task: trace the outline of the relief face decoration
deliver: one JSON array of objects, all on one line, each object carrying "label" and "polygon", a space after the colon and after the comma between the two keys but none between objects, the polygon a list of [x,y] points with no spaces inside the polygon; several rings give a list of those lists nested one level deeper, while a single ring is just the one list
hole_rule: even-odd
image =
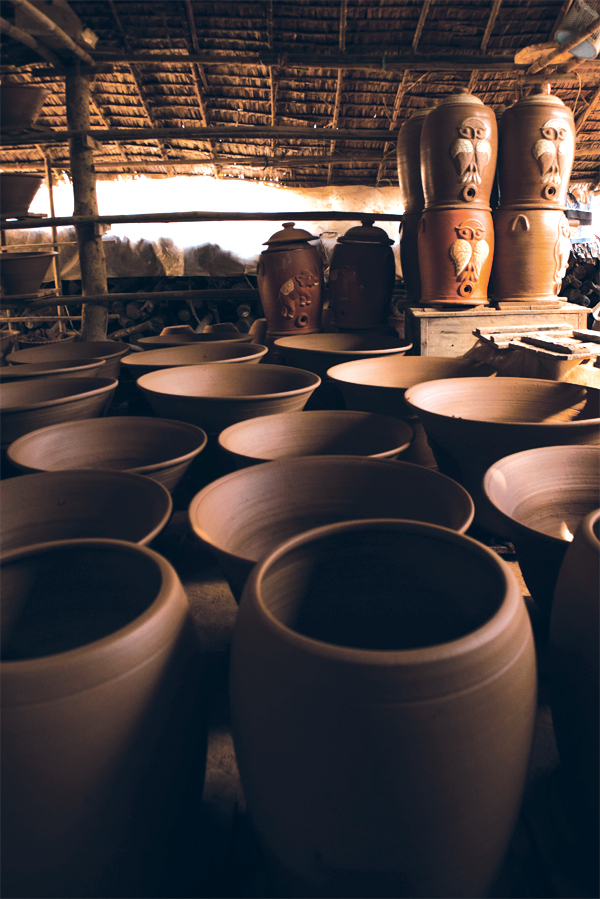
[{"label": "relief face decoration", "polygon": [[489,245],[484,238],[485,232],[485,226],[477,220],[470,219],[461,223],[455,229],[457,233],[457,239],[453,241],[449,249],[449,253],[455,267],[456,278],[460,281],[458,292],[460,296],[467,297],[472,293],[475,285],[479,279],[482,267],[491,251]]},{"label": "relief face decoration", "polygon": [[542,125],[540,129],[542,136],[533,146],[532,153],[538,164],[542,178],[542,196],[548,200],[555,199],[558,195],[562,180],[569,171],[573,150],[573,138],[565,122],[560,119],[550,119]]},{"label": "relief face decoration", "polygon": [[487,123],[476,117],[469,117],[463,121],[458,128],[459,136],[453,143],[450,151],[462,183],[464,186],[461,193],[462,199],[467,202],[472,201],[477,197],[478,187],[481,183],[482,175],[492,156],[492,148],[490,142],[491,130]]}]

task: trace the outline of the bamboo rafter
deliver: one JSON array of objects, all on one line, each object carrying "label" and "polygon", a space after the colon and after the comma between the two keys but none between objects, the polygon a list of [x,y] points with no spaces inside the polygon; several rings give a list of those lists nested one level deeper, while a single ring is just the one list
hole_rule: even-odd
[{"label": "bamboo rafter", "polygon": [[94,61],[91,56],[62,29],[39,9],[27,0],[11,0],[14,6],[20,7],[48,34],[65,50],[86,64],[91,65]]},{"label": "bamboo rafter", "polygon": [[481,42],[480,49],[483,53],[485,51],[491,35],[501,6],[502,0],[494,0],[490,14],[487,22],[485,31]]},{"label": "bamboo rafter", "polygon": [[[335,131],[337,128],[341,106],[341,102],[343,79],[343,73],[340,69],[338,73],[332,121],[332,127]],[[333,171],[333,163],[328,166],[327,184],[330,185]],[[336,140],[331,140],[329,150],[331,156],[335,152]]]},{"label": "bamboo rafter", "polygon": [[412,44],[412,52],[416,53],[417,48],[425,23],[431,2],[431,0],[423,0],[423,4]]}]

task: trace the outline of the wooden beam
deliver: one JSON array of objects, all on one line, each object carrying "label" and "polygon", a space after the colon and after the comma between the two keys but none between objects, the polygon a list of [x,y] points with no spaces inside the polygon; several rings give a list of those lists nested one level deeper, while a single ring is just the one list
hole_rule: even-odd
[{"label": "wooden beam", "polygon": [[267,43],[269,50],[272,50],[274,45],[274,38],[273,33],[274,29],[273,24],[273,0],[267,0],[267,13],[266,17],[267,23]]},{"label": "wooden beam", "polygon": [[572,4],[573,0],[563,0],[561,8],[558,14],[553,27],[550,38],[551,41],[554,41],[557,32]]},{"label": "wooden beam", "polygon": [[[342,89],[344,74],[341,69],[338,73],[334,103],[334,107],[332,121],[332,128],[337,129],[341,107],[341,103]],[[328,166],[327,184],[329,185],[331,182],[333,171],[333,163]],[[336,140],[331,140],[329,148],[330,156],[335,152]]]},{"label": "wooden beam", "polygon": [[192,46],[194,51],[198,55],[200,55],[200,49],[197,36],[197,31],[196,31],[192,4],[191,0],[184,0],[185,7]]},{"label": "wooden beam", "polygon": [[487,22],[485,31],[481,42],[480,49],[483,53],[487,49],[487,45],[494,27],[500,8],[502,0],[494,0],[490,14]]},{"label": "wooden beam", "polygon": [[583,125],[587,120],[591,114],[596,108],[600,102],[600,86],[594,94],[586,107],[575,121],[576,132],[580,131]]},{"label": "wooden beam", "polygon": [[430,5],[432,0],[423,0],[423,5],[413,40],[412,45],[412,52],[416,54],[417,47],[423,30]]},{"label": "wooden beam", "polygon": [[339,35],[339,48],[342,53],[344,53],[346,48],[346,36],[347,14],[347,0],[340,0],[340,12]]},{"label": "wooden beam", "polygon": [[17,7],[21,7],[46,33],[51,35],[56,43],[82,61],[88,64],[93,64],[95,60],[81,47],[62,29],[39,9],[27,0],[10,0]]},{"label": "wooden beam", "polygon": [[64,73],[66,69],[64,65],[57,55],[51,50],[43,45],[32,36],[11,24],[5,19],[0,16],[0,33],[5,34],[20,43],[30,48],[54,67],[59,73]]}]

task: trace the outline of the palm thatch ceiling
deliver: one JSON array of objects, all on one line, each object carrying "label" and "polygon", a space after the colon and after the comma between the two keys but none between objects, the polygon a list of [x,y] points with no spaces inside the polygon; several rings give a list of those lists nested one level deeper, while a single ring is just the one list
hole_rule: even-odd
[{"label": "palm thatch ceiling", "polygon": [[45,157],[54,169],[70,170],[64,76],[77,67],[92,80],[91,130],[96,142],[94,161],[97,177],[111,177],[128,172],[162,176],[176,174],[216,174],[304,187],[356,184],[374,186],[397,185],[396,142],[399,127],[418,109],[464,87],[494,108],[509,106],[544,80],[574,112],[579,135],[572,181],[600,187],[600,63],[563,54],[535,74],[536,62],[547,60],[556,31],[572,0],[165,0],[0,0],[1,80],[42,85],[50,91],[34,128],[25,134],[2,133],[0,167],[40,171]]}]

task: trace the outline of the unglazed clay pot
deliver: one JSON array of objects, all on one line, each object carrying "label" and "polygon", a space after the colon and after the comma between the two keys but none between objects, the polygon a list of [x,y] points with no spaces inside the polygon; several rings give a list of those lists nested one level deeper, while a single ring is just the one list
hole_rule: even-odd
[{"label": "unglazed clay pot", "polygon": [[243,343],[234,343],[229,345],[216,342],[201,344],[197,346],[183,346],[146,351],[142,353],[133,353],[124,358],[121,363],[124,369],[136,378],[151,371],[180,366],[209,363],[258,363],[268,352],[268,348],[257,344]]},{"label": "unglazed clay pot", "polygon": [[31,204],[43,181],[43,177],[38,175],[7,172],[1,172],[0,177],[0,217],[5,218],[21,217],[26,215]]},{"label": "unglazed clay pot", "polygon": [[42,87],[24,84],[10,83],[3,83],[0,87],[0,128],[7,130],[27,129],[36,121],[47,97],[51,95],[50,91]]},{"label": "unglazed clay pot", "polygon": [[547,299],[554,302],[560,291],[567,269],[571,248],[569,223],[564,213],[559,209],[515,209],[502,205],[493,214],[495,246],[492,276],[493,293],[496,300],[526,301]]},{"label": "unglazed clay pot", "polygon": [[455,208],[459,205],[464,205],[464,217],[468,219],[468,208],[489,209],[491,192],[494,181],[498,148],[497,124],[494,110],[466,91],[459,91],[441,100],[435,108],[426,116],[421,133],[420,151],[422,183],[426,209]]},{"label": "unglazed clay pot", "polygon": [[488,469],[485,475],[483,485],[487,497],[501,514],[511,534],[522,575],[533,599],[545,613],[549,614],[560,568],[575,533],[582,519],[597,507],[600,478],[600,446],[550,446],[532,449],[502,458]]},{"label": "unglazed clay pot", "polygon": [[405,393],[405,401],[422,422],[441,471],[463,484],[473,497],[476,508],[476,523],[496,534],[510,538],[506,525],[486,497],[482,487],[483,476],[489,467],[500,459],[511,454],[536,447],[575,444],[600,445],[599,391],[565,382],[528,378],[479,378],[475,377],[431,381],[413,386]]},{"label": "unglazed clay pot", "polygon": [[274,342],[286,363],[312,372],[324,378],[328,369],[336,364],[364,358],[405,354],[413,344],[401,343],[398,335],[337,333],[333,332],[310,335],[300,335],[278,339]]},{"label": "unglazed clay pot", "polygon": [[600,509],[596,509],[582,520],[568,549],[557,582],[550,623],[548,659],[550,695],[555,736],[563,770],[574,807],[574,820],[582,837],[596,859],[595,876],[597,880],[599,769],[599,713],[600,703],[599,680],[600,661],[599,644],[600,546]]},{"label": "unglazed clay pot", "polygon": [[421,134],[426,116],[431,112],[431,108],[423,108],[415,111],[409,119],[403,123],[399,131],[397,145],[397,164],[400,193],[400,202],[403,207],[403,214],[420,214],[424,206],[424,196],[421,176],[420,147]]},{"label": "unglazed clay pot", "polygon": [[37,294],[42,284],[46,279],[52,259],[58,255],[57,251],[48,251],[26,252],[15,251],[2,253],[0,257],[0,285],[5,295],[26,295]]},{"label": "unglazed clay pot", "polygon": [[249,817],[270,867],[276,896],[317,897],[479,897],[487,895],[511,838],[523,794],[536,710],[536,663],[530,623],[515,576],[494,552],[471,538],[417,521],[349,521],[305,533],[278,546],[251,574],[240,605],[231,651],[230,688],[233,738]]},{"label": "unglazed clay pot", "polygon": [[418,253],[418,230],[422,212],[416,213],[403,213],[401,222],[399,248],[401,268],[407,297],[411,302],[416,303],[421,299],[421,286]]},{"label": "unglazed clay pot", "polygon": [[171,492],[175,489],[193,461],[206,446],[208,437],[202,429],[185,422],[140,416],[116,416],[78,421],[70,421],[37,430],[14,441],[7,450],[7,457],[15,467],[27,472],[81,469],[108,469],[140,474],[159,482]]},{"label": "unglazed clay pot", "polygon": [[152,541],[168,523],[172,510],[172,500],[165,487],[140,475],[123,472],[93,471],[45,472],[0,480],[0,503],[3,511],[0,520],[0,540],[2,552],[49,541],[83,538],[112,538],[146,545]]},{"label": "unglazed clay pot", "polygon": [[494,231],[491,211],[466,207],[457,209],[426,209],[420,219],[418,230],[418,253],[421,284],[421,304],[426,305],[477,305],[486,304],[488,300],[488,288],[494,252]]},{"label": "unglazed clay pot", "polygon": [[75,359],[68,361],[46,362],[15,364],[4,366],[0,372],[0,380],[5,381],[27,380],[37,378],[43,378],[96,377],[99,373],[103,374],[104,359],[97,359],[92,361]]},{"label": "unglazed clay pot", "polygon": [[2,561],[2,840],[3,892],[13,897],[131,897],[183,895],[177,875],[193,842],[193,818],[201,801],[206,753],[206,735],[199,644],[184,591],[173,567],[157,553],[129,542],[109,540],[79,540],[48,543],[7,553]]},{"label": "unglazed clay pot", "polygon": [[144,350],[183,346],[191,344],[204,344],[217,342],[226,344],[249,343],[253,340],[250,333],[235,335],[225,332],[205,332],[197,333],[191,330],[188,332],[162,333],[158,335],[138,338],[137,342]]},{"label": "unglazed clay pot", "polygon": [[52,424],[79,419],[99,417],[105,413],[111,402],[118,383],[115,378],[49,378],[17,382],[0,383],[0,413],[2,446],[6,446],[26,433]]},{"label": "unglazed clay pot", "polygon": [[283,411],[300,411],[320,383],[320,378],[311,372],[285,366],[267,364],[255,365],[224,364],[218,365],[206,364],[165,369],[149,373],[139,378],[137,383],[158,416],[185,421],[198,425],[210,434],[216,434],[237,421]]},{"label": "unglazed clay pot", "polygon": [[189,506],[190,523],[195,533],[217,559],[236,599],[240,598],[246,580],[254,564],[283,540],[310,528],[343,520],[371,518],[404,518],[430,522],[461,531],[468,529],[473,517],[473,505],[469,494],[455,482],[433,471],[405,462],[349,456],[311,456],[276,460],[244,469],[215,480],[196,495]]},{"label": "unglazed clay pot", "polygon": [[306,231],[295,227],[293,222],[283,223],[283,230],[272,235],[266,243],[267,249],[260,254],[257,270],[257,280],[260,297],[268,327],[267,336],[278,336],[300,331],[307,333],[321,330],[323,265],[317,248],[308,242],[318,239]]},{"label": "unglazed clay pot", "polygon": [[395,262],[391,246],[393,242],[382,228],[374,227],[374,219],[364,218],[360,227],[352,227],[336,242],[331,259],[329,274],[330,307],[333,315],[333,324],[340,328],[353,329],[376,329],[384,326],[388,317],[395,281]]},{"label": "unglazed clay pot", "polygon": [[575,152],[575,129],[573,113],[559,98],[544,92],[538,92],[523,98],[503,112],[501,122],[499,140],[498,174],[501,207],[518,206],[526,208],[547,207],[557,209],[564,209]]},{"label": "unglazed clay pot", "polygon": [[107,340],[105,341],[85,341],[61,342],[18,350],[8,355],[6,360],[11,364],[16,364],[90,359],[104,359],[106,363],[102,370],[103,376],[118,379],[120,371],[120,359],[131,350],[130,345],[122,342]]},{"label": "unglazed clay pot", "polygon": [[392,417],[374,413],[343,410],[316,410],[270,415],[237,423],[224,430],[219,436],[218,443],[229,454],[238,468],[281,458],[311,455],[361,455],[380,458],[394,458],[410,446],[413,436],[412,428],[406,423]]}]

